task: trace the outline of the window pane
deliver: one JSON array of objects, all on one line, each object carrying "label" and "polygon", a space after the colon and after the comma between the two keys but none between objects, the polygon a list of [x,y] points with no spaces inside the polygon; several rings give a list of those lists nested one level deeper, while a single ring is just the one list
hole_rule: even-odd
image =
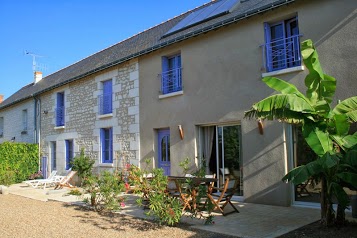
[{"label": "window pane", "polygon": [[161,141],[161,151],[162,149],[161,154],[161,160],[163,161],[167,161],[166,155],[167,155],[166,151],[167,151],[166,137],[163,137]]}]

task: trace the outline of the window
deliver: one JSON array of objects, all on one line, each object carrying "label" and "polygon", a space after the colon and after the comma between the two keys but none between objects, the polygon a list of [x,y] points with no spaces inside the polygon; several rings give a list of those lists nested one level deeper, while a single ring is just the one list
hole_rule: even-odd
[{"label": "window", "polygon": [[27,129],[28,125],[28,114],[26,109],[22,111],[22,134],[25,134],[27,132],[28,128]]},{"label": "window", "polygon": [[99,96],[99,111],[100,115],[103,115],[112,113],[112,80],[102,81],[103,87],[103,94]]},{"label": "window", "polygon": [[297,17],[295,17],[290,19],[278,22],[273,24],[265,23],[265,39],[266,43],[264,48],[266,57],[266,68],[268,72],[289,68],[299,66],[301,65],[300,45],[299,36],[298,21]]},{"label": "window", "polygon": [[112,138],[113,138],[112,132],[112,128],[103,128],[100,130],[101,146],[101,153],[102,163],[113,163],[113,142]]},{"label": "window", "polygon": [[3,135],[4,131],[3,132],[4,128],[4,118],[2,117],[0,117],[0,138],[4,136]]},{"label": "window", "polygon": [[162,61],[161,88],[162,94],[166,94],[175,92],[180,91],[182,90],[181,59],[181,55],[179,54],[174,56],[168,57],[164,57],[163,56]]},{"label": "window", "polygon": [[64,118],[65,114],[65,101],[64,92],[59,92],[61,93],[57,93],[57,100],[56,115],[56,126],[64,126],[64,122],[65,122]]},{"label": "window", "polygon": [[71,163],[74,157],[73,144],[73,140],[65,140],[66,154],[66,170],[69,170],[71,167]]},{"label": "window", "polygon": [[56,152],[57,148],[56,150],[56,142],[54,141],[50,143],[51,149],[51,160],[52,170],[56,170],[57,168]]}]

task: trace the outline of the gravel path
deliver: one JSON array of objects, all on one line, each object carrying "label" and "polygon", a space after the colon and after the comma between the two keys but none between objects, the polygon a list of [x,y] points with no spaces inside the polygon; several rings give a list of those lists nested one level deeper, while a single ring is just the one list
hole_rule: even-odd
[{"label": "gravel path", "polygon": [[138,238],[153,238],[166,237],[189,238],[217,238],[215,237],[228,238],[232,237],[205,231],[199,231],[191,229],[188,225],[182,225],[175,227],[159,226],[151,222],[118,214],[100,214],[81,207],[69,205],[59,202],[43,202],[9,194],[10,195],[0,195],[0,237],[4,238],[13,237],[19,238],[26,237],[99,237],[103,238],[108,237],[129,238],[133,237]]}]

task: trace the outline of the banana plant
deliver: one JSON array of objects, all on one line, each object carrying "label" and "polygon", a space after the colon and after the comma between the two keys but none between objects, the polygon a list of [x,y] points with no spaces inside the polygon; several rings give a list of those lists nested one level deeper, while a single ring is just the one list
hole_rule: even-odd
[{"label": "banana plant", "polygon": [[339,103],[336,107],[332,109],[331,105],[336,88],[336,79],[324,73],[318,57],[317,52],[311,40],[307,40],[301,43],[301,53],[304,64],[309,71],[305,79],[305,85],[307,89],[305,94],[301,93],[294,85],[275,77],[266,77],[262,79],[266,85],[279,93],[268,97],[252,105],[251,109],[245,112],[245,117],[250,119],[253,118],[261,120],[278,120],[285,123],[301,125],[303,137],[309,146],[316,154],[318,159],[307,164],[296,168],[283,177],[284,181],[289,181],[294,184],[298,184],[306,181],[311,177],[318,177],[322,181],[321,220],[325,225],[329,226],[333,220],[332,197],[335,196],[340,204],[345,208],[348,204],[347,194],[343,194],[342,182],[356,188],[355,180],[357,175],[356,164],[354,155],[348,158],[353,158],[350,164],[346,163],[346,152],[351,150],[357,145],[357,133],[349,134],[351,123],[357,122],[357,96],[346,99]]}]

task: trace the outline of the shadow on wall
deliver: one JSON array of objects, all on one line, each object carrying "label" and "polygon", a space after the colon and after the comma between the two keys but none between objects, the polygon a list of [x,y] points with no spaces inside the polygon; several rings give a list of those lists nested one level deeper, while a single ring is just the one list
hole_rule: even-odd
[{"label": "shadow on wall", "polygon": [[290,195],[291,193],[290,184],[282,181],[278,182],[277,182],[261,191],[248,197],[245,197],[245,201],[243,202],[252,203],[264,204],[268,205],[287,206],[285,207],[291,206],[291,202]]}]

